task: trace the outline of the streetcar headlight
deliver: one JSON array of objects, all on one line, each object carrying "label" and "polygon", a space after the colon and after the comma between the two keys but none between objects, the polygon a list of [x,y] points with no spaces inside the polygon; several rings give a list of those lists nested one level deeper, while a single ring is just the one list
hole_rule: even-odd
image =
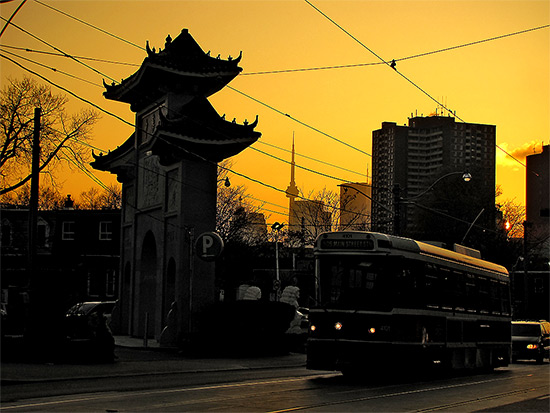
[{"label": "streetcar headlight", "polygon": [[340,322],[336,322],[334,326],[335,329],[339,331],[340,330],[342,329],[342,324]]},{"label": "streetcar headlight", "polygon": [[374,327],[370,327],[372,328],[369,328],[368,332],[371,334],[373,334],[377,331],[376,330]]},{"label": "streetcar headlight", "polygon": [[310,331],[314,332],[316,330],[316,326],[315,325],[311,325],[310,327]]},{"label": "streetcar headlight", "polygon": [[536,344],[529,344],[528,346],[527,344],[527,349],[537,349],[538,347],[538,345]]}]

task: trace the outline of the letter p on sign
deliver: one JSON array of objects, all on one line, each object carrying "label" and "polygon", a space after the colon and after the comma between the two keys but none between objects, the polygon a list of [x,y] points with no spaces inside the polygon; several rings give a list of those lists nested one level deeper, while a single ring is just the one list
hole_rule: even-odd
[{"label": "letter p on sign", "polygon": [[201,259],[205,261],[213,261],[217,259],[221,254],[223,250],[224,246],[223,241],[219,235],[213,232],[207,232],[200,235],[197,239],[195,244],[195,248],[197,256]]}]

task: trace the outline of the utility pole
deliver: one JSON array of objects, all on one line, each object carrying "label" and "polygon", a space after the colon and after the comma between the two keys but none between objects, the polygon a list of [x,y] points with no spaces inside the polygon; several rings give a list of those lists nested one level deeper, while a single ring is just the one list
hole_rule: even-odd
[{"label": "utility pole", "polygon": [[40,134],[41,112],[41,108],[35,108],[34,115],[34,129],[32,147],[31,181],[29,212],[29,226],[28,249],[29,275],[32,285],[32,280],[34,276],[36,253],[36,245],[37,223],[38,208],[39,186],[40,151]]}]

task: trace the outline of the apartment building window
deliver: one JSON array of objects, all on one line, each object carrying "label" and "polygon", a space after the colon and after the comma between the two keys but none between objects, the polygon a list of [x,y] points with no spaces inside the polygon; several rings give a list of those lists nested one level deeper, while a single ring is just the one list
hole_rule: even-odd
[{"label": "apartment building window", "polygon": [[75,240],[75,222],[73,221],[64,221],[62,224],[62,240]]},{"label": "apartment building window", "polygon": [[104,240],[109,241],[113,239],[112,222],[110,221],[102,221],[101,223],[100,221],[99,232],[99,240]]}]

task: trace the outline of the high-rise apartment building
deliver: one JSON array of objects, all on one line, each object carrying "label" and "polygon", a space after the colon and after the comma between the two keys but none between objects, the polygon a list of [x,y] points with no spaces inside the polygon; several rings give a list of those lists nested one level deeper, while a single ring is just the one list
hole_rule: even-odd
[{"label": "high-rise apartment building", "polygon": [[534,154],[526,156],[526,216],[525,231],[524,235],[527,248],[527,253],[540,255],[546,257],[546,263],[550,257],[550,203],[549,199],[550,183],[550,145],[544,145],[541,153]]},{"label": "high-rise apartment building", "polygon": [[[477,226],[494,227],[496,126],[492,125],[455,122],[455,117],[437,116],[411,117],[407,125],[400,126],[393,122],[383,122],[381,129],[373,131],[372,151],[373,163],[373,195],[372,212],[373,230],[428,240],[452,242],[460,242],[474,220]],[[472,175],[468,183],[463,180],[463,173]]]}]

